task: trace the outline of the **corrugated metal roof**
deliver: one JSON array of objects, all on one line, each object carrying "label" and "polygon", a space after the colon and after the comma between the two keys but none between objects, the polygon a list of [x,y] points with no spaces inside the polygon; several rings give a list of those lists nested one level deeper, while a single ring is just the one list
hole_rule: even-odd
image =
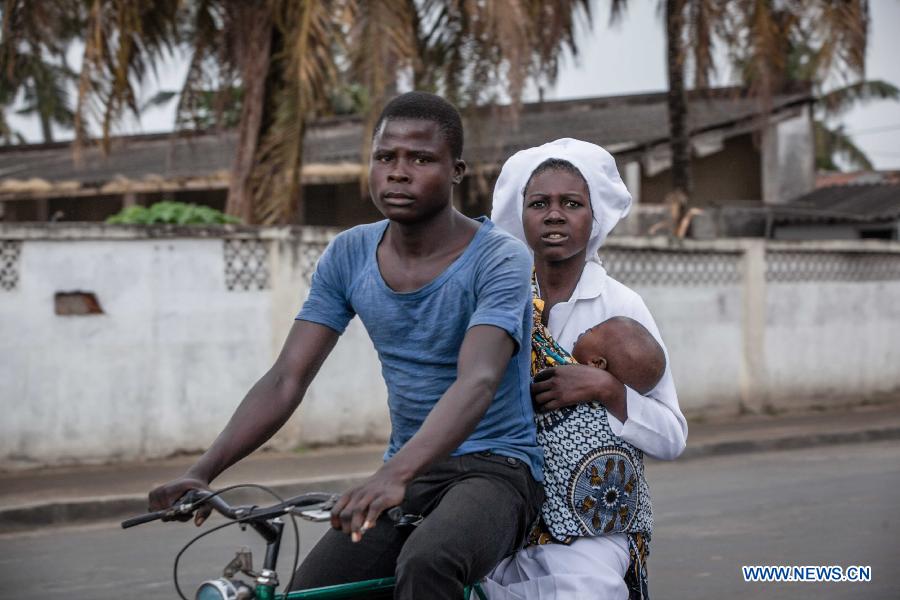
[{"label": "corrugated metal roof", "polygon": [[900,184],[882,183],[839,185],[819,188],[784,205],[772,208],[775,224],[814,222],[865,222],[888,221],[900,218]]},{"label": "corrugated metal roof", "polygon": [[817,173],[815,186],[816,188],[855,184],[879,183],[900,184],[900,171],[894,170],[883,170],[881,171],[832,172],[823,172]]},{"label": "corrugated metal roof", "polygon": [[[665,93],[526,104],[514,120],[507,109],[480,109],[466,118],[466,148],[463,157],[472,164],[499,164],[515,151],[561,137],[576,137],[610,148],[614,154],[651,146],[668,140],[668,122]],[[159,179],[168,180],[227,177],[237,140],[236,131],[190,135],[157,134],[115,138],[109,156],[104,156],[98,148],[85,149],[81,165],[76,166],[70,144],[11,146],[0,149],[0,187],[16,182],[50,183],[71,182],[79,187],[98,187],[110,181]],[[359,164],[363,125],[359,118],[336,118],[318,122],[309,127],[304,145],[305,164],[310,165]],[[756,127],[760,110],[758,99],[737,96],[730,90],[720,90],[707,99],[691,99],[690,126],[694,134],[738,125]],[[811,102],[807,93],[777,95],[772,102],[773,112]]]}]

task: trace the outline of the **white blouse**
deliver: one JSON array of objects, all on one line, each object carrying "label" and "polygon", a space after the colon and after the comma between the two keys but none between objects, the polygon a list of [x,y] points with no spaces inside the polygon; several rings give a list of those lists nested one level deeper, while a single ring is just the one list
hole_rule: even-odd
[{"label": "white blouse", "polygon": [[601,264],[591,260],[585,264],[582,275],[570,299],[552,307],[548,320],[549,331],[559,345],[570,353],[577,337],[588,328],[615,316],[629,317],[641,323],[654,337],[664,350],[667,362],[665,371],[657,386],[645,396],[626,386],[627,420],[623,423],[609,413],[610,428],[620,437],[655,458],[669,460],[677,458],[684,451],[688,430],[687,423],[680,409],[674,383],[668,354],[656,324],[641,297],[631,289],[609,276]]}]

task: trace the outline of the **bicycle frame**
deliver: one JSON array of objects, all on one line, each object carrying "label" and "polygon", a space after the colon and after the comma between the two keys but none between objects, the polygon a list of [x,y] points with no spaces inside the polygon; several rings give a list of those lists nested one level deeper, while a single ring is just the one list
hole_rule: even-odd
[{"label": "bicycle frame", "polygon": [[377,579],[292,592],[276,597],[282,600],[340,600],[356,598],[366,598],[381,593],[387,598],[392,597],[395,581],[394,577]]},{"label": "bicycle frame", "polygon": [[[395,582],[395,577],[376,579],[294,592],[281,596],[276,597],[276,600],[341,600],[357,598],[372,598],[373,594],[384,593],[384,598],[391,598]],[[486,596],[479,585],[475,584],[464,589],[463,600],[469,600],[475,598],[482,600],[487,600]],[[261,597],[257,587],[257,598]]]}]

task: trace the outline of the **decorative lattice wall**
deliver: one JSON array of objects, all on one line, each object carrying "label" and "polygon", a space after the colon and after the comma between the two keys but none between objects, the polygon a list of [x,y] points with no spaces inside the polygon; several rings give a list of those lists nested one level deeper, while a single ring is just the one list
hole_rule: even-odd
[{"label": "decorative lattice wall", "polygon": [[230,291],[240,291],[263,290],[269,288],[268,248],[262,240],[242,239],[226,239],[223,243],[226,288]]},{"label": "decorative lattice wall", "polygon": [[601,260],[611,276],[628,286],[715,286],[738,283],[741,277],[741,254],[737,252],[724,252],[636,249],[612,248],[600,251]]},{"label": "decorative lattice wall", "polygon": [[[628,286],[717,286],[739,284],[743,275],[743,253],[739,250],[626,248],[613,247],[603,249],[599,254],[609,274]],[[768,249],[766,253],[766,282],[884,281],[900,280],[900,254],[886,252],[807,251]],[[268,246],[262,240],[242,239],[224,240],[225,277],[227,289],[233,291],[265,290],[270,287]],[[0,245],[0,290],[15,290],[19,277],[18,259],[22,242],[4,240]],[[299,244],[297,248],[300,274],[308,285],[327,243],[318,241]]]},{"label": "decorative lattice wall", "polygon": [[18,241],[4,240],[0,242],[0,290],[5,291],[11,291],[17,288],[20,276],[19,271],[21,248],[22,242]]},{"label": "decorative lattice wall", "polygon": [[772,282],[875,281],[900,280],[900,253],[817,252],[777,251],[769,250],[766,254],[766,281]]},{"label": "decorative lattice wall", "polygon": [[328,244],[316,242],[317,243],[310,243],[302,244],[299,249],[299,268],[305,282],[309,284],[312,276],[315,271],[318,261]]}]

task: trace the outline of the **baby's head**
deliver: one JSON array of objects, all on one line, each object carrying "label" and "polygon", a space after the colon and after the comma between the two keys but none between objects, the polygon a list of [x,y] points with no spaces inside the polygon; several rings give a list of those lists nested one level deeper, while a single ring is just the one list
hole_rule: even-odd
[{"label": "baby's head", "polygon": [[635,320],[627,317],[613,317],[585,331],[576,341],[572,354],[579,363],[605,369],[629,387],[644,395],[655,387],[664,374],[666,366],[666,358],[662,347],[645,327]]}]

